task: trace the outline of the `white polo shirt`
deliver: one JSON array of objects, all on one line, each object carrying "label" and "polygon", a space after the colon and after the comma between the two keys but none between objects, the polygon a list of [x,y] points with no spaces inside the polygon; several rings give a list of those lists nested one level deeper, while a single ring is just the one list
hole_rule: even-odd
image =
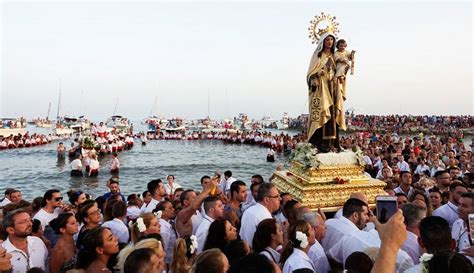
[{"label": "white polo shirt", "polygon": [[252,244],[254,235],[257,227],[260,222],[265,219],[272,218],[270,211],[265,207],[259,203],[256,203],[255,205],[247,209],[243,214],[241,222],[240,237],[244,240],[250,245]]},{"label": "white polo shirt", "polygon": [[28,254],[17,248],[10,242],[9,238],[5,241],[4,241],[2,245],[5,250],[12,255],[11,261],[12,267],[12,273],[25,273],[29,268],[38,267],[46,271],[49,266],[47,267],[49,263],[48,258],[49,255],[46,247],[42,240],[37,237],[31,236],[27,236],[28,250]]}]

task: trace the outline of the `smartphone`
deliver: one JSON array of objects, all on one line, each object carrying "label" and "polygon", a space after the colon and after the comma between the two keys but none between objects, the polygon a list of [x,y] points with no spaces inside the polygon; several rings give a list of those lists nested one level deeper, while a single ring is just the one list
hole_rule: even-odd
[{"label": "smartphone", "polygon": [[376,210],[377,218],[380,223],[386,223],[391,216],[396,213],[398,209],[397,202],[397,197],[395,196],[376,196]]},{"label": "smartphone", "polygon": [[469,214],[468,217],[468,227],[469,235],[471,239],[471,242],[474,242],[474,214]]}]

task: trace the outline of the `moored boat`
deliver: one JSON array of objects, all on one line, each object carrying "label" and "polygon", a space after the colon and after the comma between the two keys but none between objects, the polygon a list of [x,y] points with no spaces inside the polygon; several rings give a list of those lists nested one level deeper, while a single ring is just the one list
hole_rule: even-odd
[{"label": "moored boat", "polygon": [[22,135],[26,133],[26,120],[22,118],[0,118],[0,136],[5,136],[16,135],[21,134]]}]

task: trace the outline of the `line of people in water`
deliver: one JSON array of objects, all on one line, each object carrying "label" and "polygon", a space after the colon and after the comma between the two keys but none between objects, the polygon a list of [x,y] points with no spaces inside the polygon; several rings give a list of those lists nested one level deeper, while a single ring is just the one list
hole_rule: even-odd
[{"label": "line of people in water", "polygon": [[8,149],[25,148],[34,147],[40,145],[44,145],[50,143],[54,141],[67,139],[71,136],[67,135],[60,136],[49,134],[48,135],[42,134],[34,134],[30,135],[27,133],[23,135],[20,134],[16,135],[11,135],[7,137],[0,137],[0,149]]}]

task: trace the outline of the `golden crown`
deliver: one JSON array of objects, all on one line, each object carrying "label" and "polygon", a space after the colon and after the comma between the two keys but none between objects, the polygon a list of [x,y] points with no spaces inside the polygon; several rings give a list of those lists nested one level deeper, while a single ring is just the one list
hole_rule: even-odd
[{"label": "golden crown", "polygon": [[[323,13],[322,11],[320,15],[316,15],[313,20],[310,21],[310,27],[308,28],[309,32],[309,37],[312,41],[312,43],[319,41],[320,37],[326,33],[333,33],[337,40],[337,34],[339,33],[339,29],[338,28],[339,24],[335,21],[336,17],[331,15]],[[322,26],[325,28],[320,28]]]}]

